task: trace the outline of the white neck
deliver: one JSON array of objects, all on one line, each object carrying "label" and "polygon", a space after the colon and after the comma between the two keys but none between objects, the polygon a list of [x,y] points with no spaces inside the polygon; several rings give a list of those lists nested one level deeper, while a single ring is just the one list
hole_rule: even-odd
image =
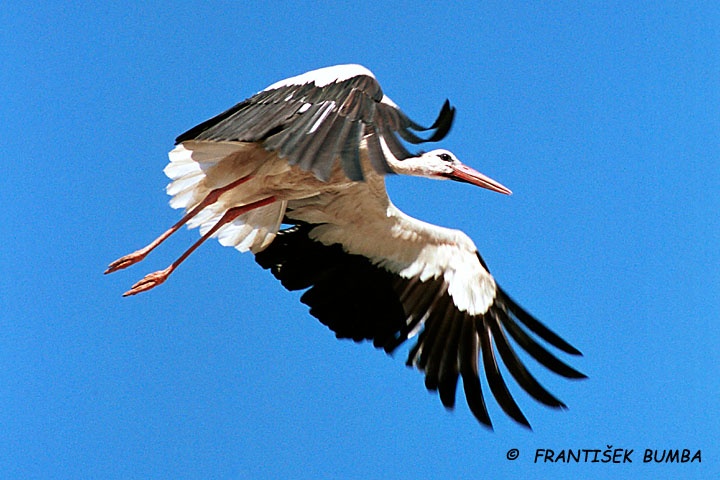
[{"label": "white neck", "polygon": [[386,160],[392,171],[398,174],[427,177],[436,177],[438,172],[431,168],[426,158],[422,155],[414,157],[410,157],[402,160],[397,159],[393,154],[385,142],[384,138],[380,137],[380,142],[382,150]]}]

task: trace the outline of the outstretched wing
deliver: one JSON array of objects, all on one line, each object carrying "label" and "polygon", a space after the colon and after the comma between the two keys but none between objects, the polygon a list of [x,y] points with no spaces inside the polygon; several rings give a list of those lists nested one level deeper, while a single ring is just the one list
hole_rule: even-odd
[{"label": "outstretched wing", "polygon": [[[485,378],[494,397],[505,412],[520,424],[530,426],[508,389],[498,366],[501,361],[519,385],[539,402],[554,408],[566,406],[550,393],[531,375],[518,356],[509,338],[544,366],[563,377],[576,379],[586,377],[559,359],[538,342],[538,338],[569,354],[580,355],[578,351],[522,309],[498,287],[490,306],[483,313],[471,313],[458,307],[445,275],[422,279],[420,274],[407,278],[374,263],[364,256],[347,253],[339,244],[325,245],[311,238],[312,225],[300,224],[280,232],[269,247],[256,255],[256,262],[271,271],[289,291],[307,289],[300,300],[310,307],[310,313],[331,329],[338,338],[350,338],[357,342],[367,340],[390,353],[421,329],[417,342],[410,351],[407,364],[416,367],[425,373],[425,385],[430,390],[437,390],[445,408],[454,408],[458,380],[462,378],[466,400],[475,417],[486,426],[492,427],[481,388],[479,365],[481,360]],[[475,260],[485,267],[477,254]]]},{"label": "outstretched wing", "polygon": [[[370,71],[358,65],[338,65],[317,70],[278,82],[222,113],[196,126],[178,137],[175,144],[189,140],[261,142],[267,150],[276,151],[290,163],[312,172],[321,180],[328,180],[335,161],[339,159],[346,175],[352,180],[363,180],[363,175],[360,164],[360,142],[365,137],[370,161],[374,169],[381,174],[391,173],[383,152],[382,140],[396,158],[403,159],[411,156],[398,137],[413,144],[438,141],[445,137],[451,127],[455,111],[446,100],[434,124],[426,128],[409,119],[383,92],[379,84]],[[435,131],[424,139],[413,132]]]}]

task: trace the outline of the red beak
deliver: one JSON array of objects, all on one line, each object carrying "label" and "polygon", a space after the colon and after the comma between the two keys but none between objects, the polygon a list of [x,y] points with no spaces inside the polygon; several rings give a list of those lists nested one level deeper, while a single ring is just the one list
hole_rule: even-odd
[{"label": "red beak", "polygon": [[454,171],[446,176],[453,180],[468,183],[500,193],[508,195],[512,194],[511,190],[496,181],[469,167],[464,165],[456,165],[453,167]]}]

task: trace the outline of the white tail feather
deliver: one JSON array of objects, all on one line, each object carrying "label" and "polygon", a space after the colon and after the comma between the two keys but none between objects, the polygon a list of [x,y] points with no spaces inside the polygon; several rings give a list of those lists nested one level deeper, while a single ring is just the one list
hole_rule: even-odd
[{"label": "white tail feather", "polygon": [[[170,162],[163,171],[173,181],[166,187],[166,191],[171,197],[170,204],[172,208],[190,210],[194,207],[213,190],[252,173],[253,169],[258,167],[240,153],[248,152],[247,144],[226,142],[200,142],[190,141],[176,146],[169,154]],[[274,239],[284,215],[287,202],[278,202],[248,212],[221,228],[214,235],[222,245],[234,247],[242,252],[249,250],[256,253],[267,247]],[[230,208],[248,203],[253,200],[253,188],[248,188],[244,192],[242,187],[238,187],[215,203],[208,206],[196,214],[187,224],[190,229],[200,227],[200,232],[203,236],[221,219],[223,214]]]},{"label": "white tail feather", "polygon": [[242,252],[249,251],[256,253],[264,249],[273,241],[282,221],[287,203],[283,201],[274,203],[251,211],[239,217],[218,231],[218,241],[225,246],[232,246]]},{"label": "white tail feather", "polygon": [[171,208],[178,208],[190,209],[209,193],[213,189],[237,179],[241,172],[228,179],[224,175],[229,168],[223,168],[223,164],[228,163],[231,168],[238,162],[233,162],[234,155],[244,149],[243,144],[222,142],[186,142],[175,147],[169,154],[170,162],[163,171],[172,181],[166,188],[166,192],[175,198],[170,201]]}]

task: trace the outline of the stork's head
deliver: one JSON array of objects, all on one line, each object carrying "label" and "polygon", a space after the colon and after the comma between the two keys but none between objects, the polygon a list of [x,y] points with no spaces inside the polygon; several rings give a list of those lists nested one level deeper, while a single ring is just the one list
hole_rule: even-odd
[{"label": "stork's head", "polygon": [[449,179],[468,183],[497,192],[504,194],[512,194],[510,190],[498,182],[461,163],[453,153],[444,149],[437,149],[422,154],[416,157],[408,158],[398,162],[393,166],[397,173],[401,173],[438,179]]}]

